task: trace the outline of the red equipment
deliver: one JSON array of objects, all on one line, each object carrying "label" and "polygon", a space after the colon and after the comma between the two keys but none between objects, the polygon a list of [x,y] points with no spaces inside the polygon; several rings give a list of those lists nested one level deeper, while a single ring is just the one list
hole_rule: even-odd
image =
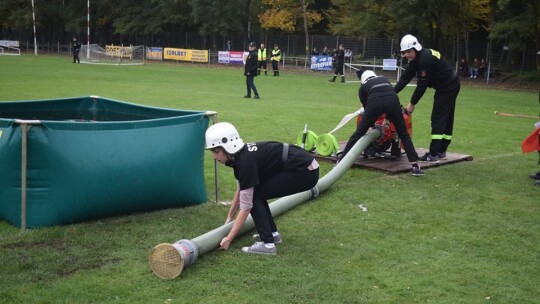
[{"label": "red equipment", "polygon": [[[390,158],[399,158],[402,154],[401,150],[403,147],[400,141],[393,123],[386,119],[386,114],[382,114],[376,121],[373,128],[378,128],[381,132],[382,136],[376,140],[362,153],[365,159],[371,156],[376,157],[387,157],[383,154],[387,153],[390,148]],[[412,138],[412,116],[403,111],[403,115],[408,133]],[[362,118],[362,115],[358,115],[357,120],[357,128]]]}]

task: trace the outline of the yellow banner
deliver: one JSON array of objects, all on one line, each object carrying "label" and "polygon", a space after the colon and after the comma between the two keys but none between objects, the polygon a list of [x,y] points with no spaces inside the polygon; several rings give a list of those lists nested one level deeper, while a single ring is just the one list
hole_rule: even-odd
[{"label": "yellow banner", "polygon": [[164,55],[164,59],[176,60],[181,61],[203,62],[205,63],[209,62],[208,50],[203,50],[183,49],[169,48],[165,48]]},{"label": "yellow banner", "polygon": [[126,47],[110,45],[106,45],[106,55],[112,57],[132,58],[132,48],[130,47]]}]

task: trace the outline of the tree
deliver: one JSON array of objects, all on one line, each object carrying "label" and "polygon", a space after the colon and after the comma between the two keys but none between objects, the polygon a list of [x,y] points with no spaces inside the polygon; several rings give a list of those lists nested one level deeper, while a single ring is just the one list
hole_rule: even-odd
[{"label": "tree", "polygon": [[[496,18],[490,33],[490,38],[496,40],[506,42],[509,47],[510,52],[519,51],[523,52],[523,60],[527,49],[527,44],[534,41],[536,45],[535,53],[540,50],[540,3],[536,0],[498,0],[497,7]],[[540,57],[537,53],[536,58],[536,64],[537,70],[540,70]]]},{"label": "tree", "polygon": [[394,35],[397,31],[394,19],[390,11],[389,4],[393,1],[385,0],[380,1],[374,0],[360,1],[338,0],[333,0],[334,6],[331,10],[328,10],[326,15],[332,22],[330,28],[333,34],[360,37],[386,37]]},{"label": "tree", "polygon": [[300,31],[302,27],[305,37],[306,46],[305,48],[306,56],[306,65],[310,53],[309,48],[309,29],[312,24],[320,22],[323,18],[322,14],[316,10],[308,7],[314,0],[260,0],[264,6],[263,12],[259,15],[259,20],[263,29],[277,29],[288,32]]},{"label": "tree", "polygon": [[245,7],[245,0],[232,0],[228,1],[214,0],[191,0],[189,1],[195,23],[199,29],[199,33],[203,35],[210,35],[212,38],[212,45],[213,49],[217,49],[216,36],[219,35],[226,36],[231,35],[234,33],[242,32],[244,28],[244,24],[247,24],[246,18],[249,18],[249,16],[238,17],[238,9]]},{"label": "tree", "polygon": [[29,1],[11,0],[2,0],[0,3],[0,38],[15,39],[14,34],[14,30],[21,30],[28,29],[32,27],[32,13],[30,3]]}]

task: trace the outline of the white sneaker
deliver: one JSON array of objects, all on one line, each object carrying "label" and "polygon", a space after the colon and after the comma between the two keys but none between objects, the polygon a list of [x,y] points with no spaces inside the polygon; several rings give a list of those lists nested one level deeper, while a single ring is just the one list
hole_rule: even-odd
[{"label": "white sneaker", "polygon": [[271,247],[267,247],[264,242],[257,242],[252,245],[253,246],[248,247],[244,247],[242,248],[242,252],[247,253],[259,254],[268,255],[277,255],[277,250],[275,246]]}]

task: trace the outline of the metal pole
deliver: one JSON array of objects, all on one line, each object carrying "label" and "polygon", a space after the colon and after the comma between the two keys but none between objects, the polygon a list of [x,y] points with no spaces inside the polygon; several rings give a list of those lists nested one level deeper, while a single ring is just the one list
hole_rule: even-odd
[{"label": "metal pole", "polygon": [[87,60],[91,59],[90,58],[90,0],[87,0]]},{"label": "metal pole", "polygon": [[[219,203],[220,199],[220,194],[219,175],[219,168],[217,160],[214,160],[214,164],[215,184],[215,195],[216,203]],[[212,116],[212,120],[213,124],[217,124],[217,112],[211,111],[207,111],[205,116]]]},{"label": "metal pole", "polygon": [[34,53],[37,57],[37,44],[36,31],[35,18],[34,1],[35,0],[32,0],[32,13],[33,23],[34,41]]},{"label": "metal pole", "polygon": [[21,230],[26,230],[26,221],[27,199],[27,138],[28,124],[21,124],[21,136],[22,140],[21,151]]}]

